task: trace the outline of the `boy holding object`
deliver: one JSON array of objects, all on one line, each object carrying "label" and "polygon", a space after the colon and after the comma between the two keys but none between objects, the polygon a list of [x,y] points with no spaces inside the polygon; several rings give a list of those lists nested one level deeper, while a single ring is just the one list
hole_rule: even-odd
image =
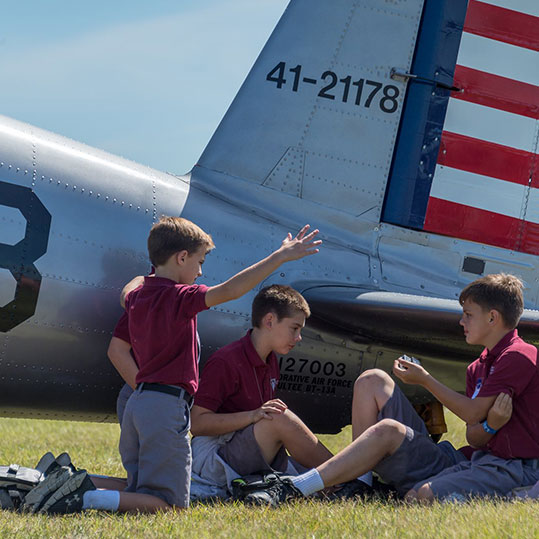
[{"label": "boy holding object", "polygon": [[539,479],[539,375],[537,364],[537,349],[519,338],[516,327],[523,311],[522,282],[514,276],[503,274],[487,275],[468,285],[459,296],[464,311],[460,322],[468,344],[486,346],[481,356],[467,368],[466,395],[461,395],[436,380],[421,366],[400,358],[395,361],[392,373],[405,383],[421,385],[428,390],[445,406],[467,423],[467,439],[471,447],[458,451],[447,442],[436,444],[430,440],[426,427],[389,375],[379,370],[366,371],[356,380],[352,412],[354,441],[330,460],[296,478],[281,481],[267,489],[250,495],[252,503],[278,503],[292,497],[304,496],[374,470],[387,482],[392,484],[407,501],[431,502],[435,499],[463,500],[473,496],[505,495],[515,488],[536,483]]}]

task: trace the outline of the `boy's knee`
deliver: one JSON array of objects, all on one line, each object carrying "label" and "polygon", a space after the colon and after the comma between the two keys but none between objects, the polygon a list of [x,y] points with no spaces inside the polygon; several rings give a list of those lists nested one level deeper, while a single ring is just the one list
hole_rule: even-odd
[{"label": "boy's knee", "polygon": [[298,417],[294,413],[289,410],[286,410],[282,413],[271,413],[271,419],[263,419],[258,422],[261,428],[271,431],[279,433],[292,430],[296,430],[304,425]]},{"label": "boy's knee", "polygon": [[385,385],[389,383],[393,383],[391,377],[384,371],[380,369],[369,369],[371,370],[364,371],[356,380],[354,384],[354,392],[358,390],[364,391],[365,389],[372,390],[381,385]]},{"label": "boy's knee", "polygon": [[406,435],[406,426],[403,424],[395,420],[386,418],[377,423],[369,428],[366,432],[369,432],[369,435],[379,438],[383,444],[387,449],[389,454],[392,454],[402,443]]},{"label": "boy's knee", "polygon": [[296,428],[303,424],[297,415],[287,409],[283,413],[279,414],[272,414],[273,418],[272,421],[274,421],[276,427],[283,429]]}]

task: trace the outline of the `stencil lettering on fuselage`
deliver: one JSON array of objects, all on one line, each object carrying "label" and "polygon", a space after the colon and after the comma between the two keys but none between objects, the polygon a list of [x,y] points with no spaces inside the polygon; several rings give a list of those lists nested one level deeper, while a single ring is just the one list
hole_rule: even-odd
[{"label": "stencil lettering on fuselage", "polygon": [[33,263],[47,251],[51,220],[50,214],[31,188],[15,185],[0,181],[0,205],[18,209],[26,219],[26,228],[24,238],[14,245],[0,243],[0,267],[10,271],[17,284],[13,300],[0,307],[0,332],[7,332],[31,317],[35,313],[42,277]]},{"label": "stencil lettering on fuselage", "polygon": [[349,390],[352,388],[353,380],[347,379],[347,366],[344,362],[324,361],[310,359],[289,357],[281,357],[279,361],[280,370],[281,374],[279,384],[279,389],[287,391],[293,391],[305,393],[311,393],[320,395],[325,394],[329,394],[336,395],[341,389]]}]

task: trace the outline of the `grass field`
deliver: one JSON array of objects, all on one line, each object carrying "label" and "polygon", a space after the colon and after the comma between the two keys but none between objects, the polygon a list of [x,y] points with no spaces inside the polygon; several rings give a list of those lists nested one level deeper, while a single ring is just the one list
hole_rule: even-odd
[{"label": "grass field", "polygon": [[[197,506],[180,514],[167,513],[148,516],[143,515],[131,516],[94,512],[58,517],[22,515],[0,510],[0,537],[194,537],[198,539],[226,537],[370,537],[539,537],[539,502],[477,502],[460,505],[448,504],[425,507],[373,502],[350,502],[328,503],[308,501],[285,505],[277,509],[253,508],[235,504],[208,506]],[[52,421],[0,419],[0,464],[17,463],[33,467],[42,454],[49,450],[56,454],[67,450],[76,465],[100,474],[124,475],[117,450],[119,428],[115,425]],[[464,445],[464,425],[454,416],[447,414],[450,435],[445,437],[457,445]],[[349,442],[351,432],[347,429],[338,435],[321,437],[332,451],[337,451]]]}]

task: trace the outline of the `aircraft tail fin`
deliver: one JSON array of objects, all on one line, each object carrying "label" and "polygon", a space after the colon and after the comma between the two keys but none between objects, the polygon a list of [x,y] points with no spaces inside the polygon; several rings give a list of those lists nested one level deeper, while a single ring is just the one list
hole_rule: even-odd
[{"label": "aircraft tail fin", "polygon": [[410,69],[424,0],[382,3],[378,0],[334,0],[292,0],[199,161],[200,167],[238,178],[355,215],[371,212],[374,220],[379,219],[407,82],[392,80],[391,68]]}]

